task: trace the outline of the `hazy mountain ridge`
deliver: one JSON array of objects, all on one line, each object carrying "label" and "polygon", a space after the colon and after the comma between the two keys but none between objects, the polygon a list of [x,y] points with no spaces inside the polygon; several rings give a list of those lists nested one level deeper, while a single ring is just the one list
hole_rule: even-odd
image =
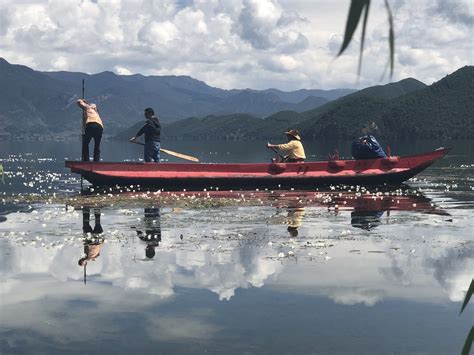
[{"label": "hazy mountain ridge", "polygon": [[275,94],[280,97],[284,101],[295,103],[301,102],[307,97],[322,97],[330,101],[335,100],[339,98],[350,94],[356,91],[352,89],[334,89],[330,90],[308,89],[302,89],[291,92],[284,92],[280,90],[276,89],[267,89],[262,92],[267,92]]},{"label": "hazy mountain ridge", "polygon": [[[85,97],[98,104],[108,135],[120,132],[134,124],[143,120],[143,109],[147,107],[155,107],[158,115],[167,122],[190,117],[204,117],[209,115],[224,114],[240,112],[262,117],[283,110],[305,111],[309,106],[314,107],[326,103],[329,99],[322,97],[312,97],[313,90],[300,93],[278,91],[279,95],[257,90],[225,90],[212,87],[203,82],[187,76],[144,76],[139,74],[127,76],[117,75],[108,71],[92,75],[75,72],[40,72],[21,65],[13,65],[0,57],[0,89],[2,93],[0,100],[0,129],[7,134],[37,134],[79,132],[81,123],[81,114],[74,102],[82,95],[82,79],[85,78]],[[328,97],[334,97],[354,90],[327,90]],[[284,101],[284,96],[293,97],[300,94],[301,102]],[[320,95],[324,95],[327,91],[317,90]]]},{"label": "hazy mountain ridge", "polygon": [[[350,95],[325,105],[330,107],[329,111],[323,106],[304,114],[307,118],[298,124],[298,128],[312,138],[323,136],[331,138],[350,138],[360,134],[362,128],[366,127],[370,122],[375,122],[379,129],[375,132],[382,137],[401,139],[430,138],[451,138],[455,139],[472,138],[474,134],[474,67],[466,66],[449,75],[432,85],[421,87],[416,82],[404,80],[400,82],[403,90],[394,89],[394,87],[387,87],[389,95],[405,92],[402,95],[387,98],[380,95],[370,95],[372,87]],[[406,92],[410,89],[415,91]]]},{"label": "hazy mountain ridge", "polygon": [[361,134],[363,128],[374,122],[379,128],[374,133],[381,137],[401,139],[432,138],[442,138],[465,139],[474,137],[474,67],[467,65],[437,82],[428,86],[412,78],[405,79],[398,82],[370,87],[340,98],[312,110],[300,113],[289,111],[282,111],[262,119],[250,116],[235,115],[211,116],[204,118],[193,118],[169,124],[164,123],[163,133],[168,137],[179,139],[264,139],[281,137],[283,132],[291,128],[298,128],[305,139],[338,138],[353,138]]}]

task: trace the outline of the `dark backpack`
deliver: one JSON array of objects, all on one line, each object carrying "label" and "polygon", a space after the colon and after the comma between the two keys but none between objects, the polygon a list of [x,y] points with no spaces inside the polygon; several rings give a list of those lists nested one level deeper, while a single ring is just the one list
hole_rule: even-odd
[{"label": "dark backpack", "polygon": [[368,159],[385,158],[386,155],[383,149],[373,135],[366,135],[361,137],[360,137],[352,143],[351,150],[352,155],[356,160]]}]

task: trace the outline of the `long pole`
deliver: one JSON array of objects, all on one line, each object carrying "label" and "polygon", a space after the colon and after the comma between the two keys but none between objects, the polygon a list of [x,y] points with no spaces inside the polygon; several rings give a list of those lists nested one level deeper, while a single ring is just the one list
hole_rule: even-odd
[{"label": "long pole", "polygon": [[[82,99],[86,98],[85,97],[85,82],[83,77],[82,82]],[[82,111],[82,125],[84,125],[84,121],[85,117],[84,118],[85,113],[83,109]],[[83,190],[83,178],[81,173],[81,193]],[[82,134],[81,139],[82,146],[84,145],[84,134]],[[82,147],[81,148],[81,157],[82,155]],[[83,128],[84,127],[80,128],[83,129]]]}]

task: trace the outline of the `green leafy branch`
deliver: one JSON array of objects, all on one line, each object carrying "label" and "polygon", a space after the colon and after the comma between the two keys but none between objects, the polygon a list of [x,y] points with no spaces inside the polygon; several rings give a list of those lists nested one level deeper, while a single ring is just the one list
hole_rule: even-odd
[{"label": "green leafy branch", "polygon": [[[361,71],[363,52],[365,40],[368,17],[371,0],[351,0],[348,17],[347,18],[343,42],[340,50],[337,56],[342,55],[350,43],[357,28],[363,14],[363,17],[362,29],[359,54],[358,74],[360,75]],[[388,0],[384,0],[385,7],[387,11],[389,26],[389,34],[388,38],[389,42],[389,48],[390,52],[388,64],[390,65],[390,76],[394,75],[393,74],[394,65],[395,39],[393,27],[393,15]]]}]

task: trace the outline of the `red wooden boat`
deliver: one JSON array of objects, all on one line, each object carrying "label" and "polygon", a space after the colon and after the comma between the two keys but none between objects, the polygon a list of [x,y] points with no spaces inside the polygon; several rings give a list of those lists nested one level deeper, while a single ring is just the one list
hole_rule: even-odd
[{"label": "red wooden boat", "polygon": [[66,161],[66,167],[70,168],[73,173],[78,173],[95,186],[137,185],[169,190],[215,188],[233,189],[262,187],[273,188],[277,187],[306,188],[335,184],[368,185],[393,184],[399,184],[418,174],[447,153],[449,149],[439,148],[434,151],[427,153],[402,157],[394,156],[383,158],[364,160],[338,160],[314,162],[280,163],[203,164],[187,163],[173,163],[95,162]]}]

